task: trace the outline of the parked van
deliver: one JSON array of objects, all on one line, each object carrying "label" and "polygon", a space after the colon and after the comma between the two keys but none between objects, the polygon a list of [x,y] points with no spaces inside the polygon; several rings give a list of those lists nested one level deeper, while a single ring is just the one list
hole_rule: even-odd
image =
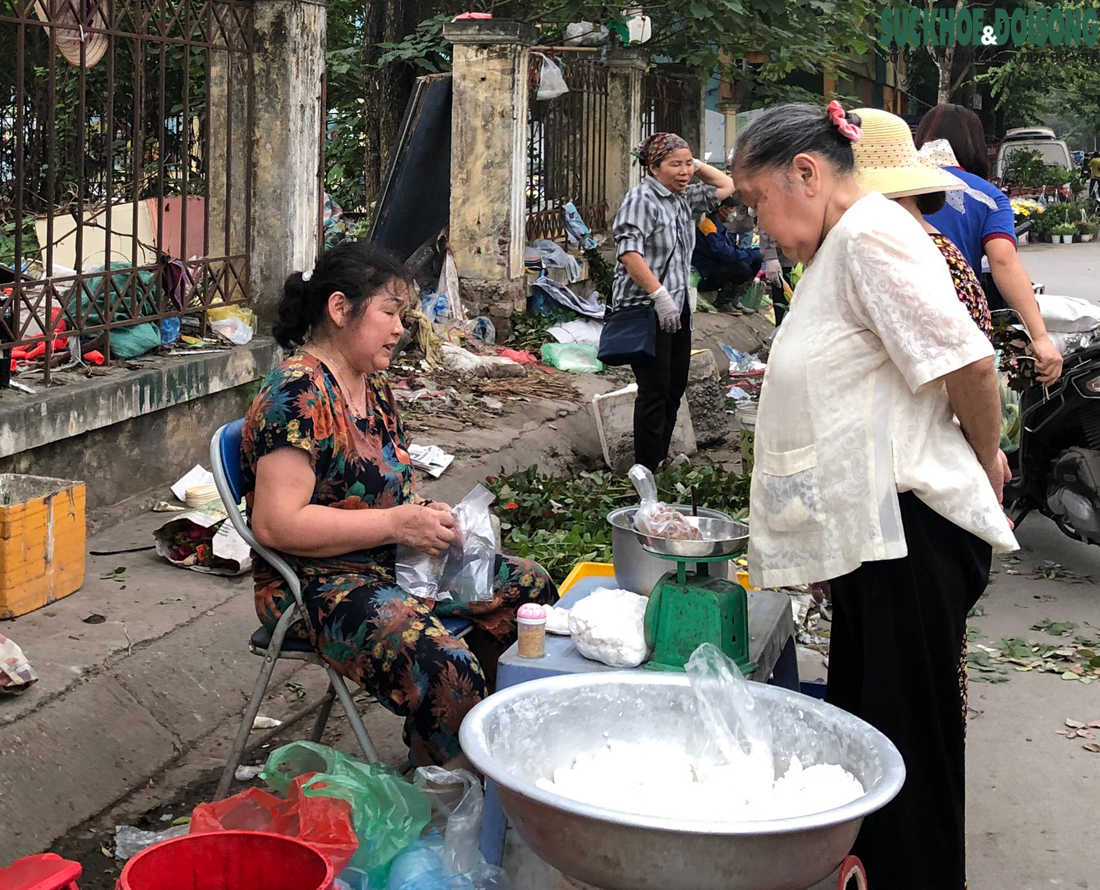
[{"label": "parked van", "polygon": [[1072,171],[1074,165],[1067,144],[1063,141],[1058,139],[1053,129],[1042,127],[1011,128],[1006,134],[999,151],[994,170],[994,177],[998,180],[1002,179],[1011,153],[1021,149],[1038,151],[1045,163],[1062,167]]}]

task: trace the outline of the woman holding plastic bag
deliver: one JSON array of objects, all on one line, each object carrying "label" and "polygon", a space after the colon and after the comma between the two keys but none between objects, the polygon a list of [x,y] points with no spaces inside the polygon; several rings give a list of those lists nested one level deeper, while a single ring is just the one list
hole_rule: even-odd
[{"label": "woman holding plastic bag", "polygon": [[[634,461],[654,471],[667,456],[679,407],[686,389],[691,353],[692,311],[688,298],[691,259],[695,243],[695,217],[713,210],[734,191],[733,182],[724,172],[694,159],[688,143],[675,133],[656,133],[637,146],[635,153],[648,174],[640,185],[628,192],[613,221],[618,260],[613,279],[610,311],[604,335],[630,317],[632,326],[647,327],[654,334],[643,352],[617,359],[614,363],[630,363],[638,388],[634,411]],[[601,338],[601,353],[606,355],[610,345]]]},{"label": "woman holding plastic bag", "polygon": [[[280,346],[293,353],[266,378],[246,417],[242,458],[252,526],[259,542],[285,554],[300,578],[314,646],[343,675],[370,690],[385,707],[406,718],[405,737],[414,764],[445,763],[459,755],[458,730],[464,715],[491,690],[497,657],[516,639],[515,609],[524,602],[553,602],[557,591],[543,569],[532,562],[496,555],[491,599],[476,602],[420,600],[401,587],[394,576],[397,546],[439,557],[456,543],[456,523],[450,507],[417,496],[406,434],[384,374],[403,332],[402,319],[411,284],[407,269],[387,253],[364,243],[347,243],[324,252],[315,269],[288,277],[273,333]],[[257,557],[253,563],[257,615],[271,629],[293,601],[279,574]],[[475,627],[463,641],[450,636],[438,619],[452,616],[468,617]]]}]

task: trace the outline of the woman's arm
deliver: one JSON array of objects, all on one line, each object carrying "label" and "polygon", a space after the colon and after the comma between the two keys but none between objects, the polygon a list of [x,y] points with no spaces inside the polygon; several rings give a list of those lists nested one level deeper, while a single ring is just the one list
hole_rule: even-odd
[{"label": "woman's arm", "polygon": [[662,285],[655,274],[650,268],[641,253],[630,251],[621,254],[619,258],[631,279],[648,294],[656,292]]},{"label": "woman's arm", "polygon": [[1003,238],[993,238],[984,245],[993,279],[1008,305],[1020,316],[1032,339],[1032,348],[1035,354],[1037,375],[1041,383],[1050,384],[1056,382],[1061,375],[1063,358],[1051,339],[1043,322],[1028,273],[1021,263],[1014,244]]},{"label": "woman's arm", "polygon": [[733,194],[735,190],[734,180],[725,172],[704,162],[696,171],[695,175],[700,181],[717,189],[717,196],[719,201],[723,200]]},{"label": "woman's arm", "polygon": [[252,527],[258,541],[265,546],[293,555],[313,557],[339,556],[359,550],[394,544],[401,544],[436,555],[449,547],[454,538],[454,519],[448,510],[411,504],[390,508],[341,509],[311,504],[316,481],[308,453],[299,449],[286,447],[270,452],[259,459],[256,469],[256,483],[252,509]]},{"label": "woman's arm", "polygon": [[994,357],[989,357],[974,362],[947,374],[943,377],[951,407],[959,421],[965,435],[987,475],[1000,502],[1005,480],[1000,448],[1001,412]]}]

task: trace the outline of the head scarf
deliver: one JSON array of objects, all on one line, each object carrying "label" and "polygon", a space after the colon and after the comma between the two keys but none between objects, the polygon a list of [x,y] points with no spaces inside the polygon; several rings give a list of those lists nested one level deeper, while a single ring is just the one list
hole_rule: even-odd
[{"label": "head scarf", "polygon": [[677,150],[690,148],[687,142],[677,134],[664,132],[654,134],[641,142],[634,149],[632,153],[644,167],[658,166],[668,155]]}]

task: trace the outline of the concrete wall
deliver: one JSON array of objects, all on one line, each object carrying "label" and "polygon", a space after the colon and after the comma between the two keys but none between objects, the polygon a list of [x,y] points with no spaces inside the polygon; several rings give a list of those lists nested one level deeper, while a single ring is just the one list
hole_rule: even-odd
[{"label": "concrete wall", "polygon": [[0,473],[28,473],[87,482],[87,510],[99,512],[135,495],[160,487],[167,497],[167,487],[198,462],[207,467],[210,436],[219,425],[244,414],[261,377],[275,364],[275,349],[271,340],[259,339],[248,346],[209,355],[151,360],[148,368],[137,371],[119,369],[108,375],[68,384],[34,396],[6,390],[0,398]]}]

